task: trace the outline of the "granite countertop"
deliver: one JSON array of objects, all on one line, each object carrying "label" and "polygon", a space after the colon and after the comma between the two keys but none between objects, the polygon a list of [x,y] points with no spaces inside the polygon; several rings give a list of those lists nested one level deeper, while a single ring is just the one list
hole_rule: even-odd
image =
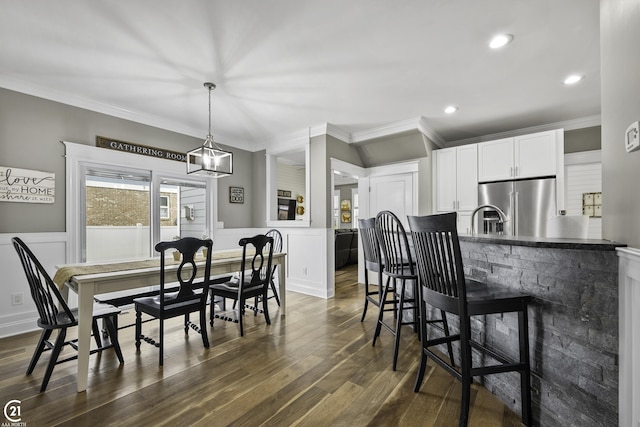
[{"label": "granite countertop", "polygon": [[459,234],[459,240],[465,242],[473,242],[491,244],[497,244],[521,246],[544,248],[576,249],[585,250],[613,251],[618,247],[626,247],[626,244],[616,242],[608,240],[590,239],[562,238],[531,237],[527,236],[515,236],[492,234],[476,234],[472,235],[468,234]]}]

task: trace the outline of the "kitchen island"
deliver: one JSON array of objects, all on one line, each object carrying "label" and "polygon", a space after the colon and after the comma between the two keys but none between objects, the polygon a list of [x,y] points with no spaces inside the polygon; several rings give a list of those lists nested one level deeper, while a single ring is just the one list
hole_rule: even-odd
[{"label": "kitchen island", "polygon": [[[501,285],[529,293],[533,298],[529,311],[530,352],[531,356],[533,415],[535,424],[547,426],[601,426],[618,424],[618,261],[615,249],[624,245],[609,241],[597,240],[519,237],[496,235],[459,235],[466,277]],[[474,319],[472,326],[474,338],[504,353],[518,355],[517,318],[513,313]],[[520,414],[519,374],[511,373],[485,377],[483,384]]]}]

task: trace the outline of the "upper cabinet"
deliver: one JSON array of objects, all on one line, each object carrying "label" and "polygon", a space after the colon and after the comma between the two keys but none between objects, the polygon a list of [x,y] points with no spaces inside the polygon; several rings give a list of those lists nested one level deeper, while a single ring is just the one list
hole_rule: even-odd
[{"label": "upper cabinet", "polygon": [[478,182],[485,182],[546,176],[552,176],[558,174],[558,153],[563,147],[563,138],[557,134],[563,131],[549,131],[486,142],[478,144]]},{"label": "upper cabinet", "polygon": [[435,198],[435,210],[440,212],[455,211],[469,211],[474,209],[477,205],[477,144],[438,150],[434,150]]}]

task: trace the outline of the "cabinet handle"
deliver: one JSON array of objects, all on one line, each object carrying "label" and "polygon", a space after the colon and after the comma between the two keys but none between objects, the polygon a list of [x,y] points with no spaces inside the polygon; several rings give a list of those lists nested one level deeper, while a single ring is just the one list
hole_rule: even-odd
[{"label": "cabinet handle", "polygon": [[518,176],[518,166],[516,166],[515,169],[515,176]]},{"label": "cabinet handle", "polygon": [[456,202],[454,199],[453,204],[453,209],[455,212],[456,208]]},{"label": "cabinet handle", "polygon": [[513,167],[510,167],[510,177],[513,177]]}]

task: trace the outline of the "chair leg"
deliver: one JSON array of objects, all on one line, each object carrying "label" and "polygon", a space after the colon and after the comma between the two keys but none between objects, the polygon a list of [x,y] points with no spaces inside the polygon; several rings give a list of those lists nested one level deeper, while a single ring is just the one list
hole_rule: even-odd
[{"label": "chair leg", "polygon": [[271,279],[270,284],[271,290],[272,288],[273,295],[276,301],[278,306],[280,306],[280,301],[277,289],[273,280],[274,279]]},{"label": "chair leg", "polygon": [[184,319],[184,327],[185,335],[188,335],[189,327],[189,317],[190,319],[189,313],[186,313]]},{"label": "chair leg", "polygon": [[242,299],[236,299],[233,304],[238,303],[237,317],[238,319],[239,327],[240,331],[240,335],[242,338],[244,332],[243,329],[243,308],[245,304],[245,300],[241,298]]},{"label": "chair leg", "polygon": [[135,333],[135,343],[136,349],[139,353],[140,350],[141,340],[141,322],[142,314],[140,311],[136,310],[136,314]]},{"label": "chair leg", "polygon": [[60,329],[54,346],[52,352],[48,365],[46,369],[44,378],[41,387],[40,392],[44,392],[46,389],[51,376],[53,370],[56,364],[57,360],[65,341],[66,337],[66,328]]},{"label": "chair leg", "polygon": [[97,347],[98,348],[102,348],[102,344],[100,336],[101,335],[100,330],[97,319],[94,318],[92,321],[92,330]]},{"label": "chair leg", "polygon": [[[447,318],[446,317],[446,312],[443,310],[441,310],[441,317],[443,325],[444,333],[445,337],[449,337],[450,335]],[[451,340],[447,343],[447,348],[451,366],[454,367],[456,366],[454,360]]]},{"label": "chair leg", "polygon": [[403,320],[404,305],[405,297],[406,281],[402,279],[401,287],[399,309],[397,316],[395,335],[394,346],[393,364],[392,367],[393,371],[395,371],[397,366],[397,362],[399,350],[399,346],[401,333],[401,328]]},{"label": "chair leg", "polygon": [[42,333],[27,370],[26,375],[30,375],[33,371],[38,361],[46,346],[46,341],[50,338],[52,331],[51,329],[43,329]]},{"label": "chair leg", "polygon": [[368,306],[368,301],[369,303],[368,296],[369,292],[368,273],[366,269],[365,269],[364,273],[365,287],[365,298],[363,311],[361,319],[361,323],[362,322],[364,321]]},{"label": "chair leg", "polygon": [[159,321],[160,322],[159,329],[159,366],[163,365],[164,335],[164,319],[160,318]]},{"label": "chair leg", "polygon": [[213,292],[210,292],[210,311],[209,320],[210,326],[213,326],[214,322],[215,310],[215,296]]},{"label": "chair leg", "polygon": [[268,290],[265,290],[262,300],[263,306],[263,312],[267,326],[271,324],[270,318],[268,310],[267,297]]},{"label": "chair leg", "polygon": [[[375,346],[376,341],[380,334],[381,329],[382,325],[385,306],[386,301],[389,289],[389,285],[390,281],[388,279],[387,281],[382,294],[382,299],[380,300],[380,304],[378,318],[374,335],[372,346]],[[395,301],[395,294],[394,299]],[[395,302],[394,305],[395,308]]]},{"label": "chair leg", "polygon": [[[121,349],[118,338],[118,330],[116,325],[111,318],[105,318],[104,323],[106,327],[113,347],[120,364],[124,363],[123,355],[122,354]],[[117,319],[117,314],[112,317]]]},{"label": "chair leg", "polygon": [[420,293],[418,301],[419,301],[419,307],[421,316],[420,317],[420,341],[421,345],[420,349],[421,355],[420,364],[415,383],[414,388],[414,392],[419,392],[424,376],[426,370],[427,362],[427,355],[425,350],[427,349],[427,328],[426,305],[423,300]]},{"label": "chair leg", "polygon": [[200,311],[200,333],[202,337],[203,344],[205,348],[209,348],[210,347],[208,337],[206,321],[206,304]]},{"label": "chair leg", "polygon": [[520,362],[526,367],[520,372],[521,376],[521,395],[522,417],[522,422],[527,426],[532,426],[532,420],[531,394],[530,371],[529,345],[528,332],[528,319],[527,306],[525,303],[523,311],[519,312],[518,316],[519,326]]},{"label": "chair leg", "polygon": [[471,378],[472,355],[470,341],[470,322],[468,318],[460,320],[460,329],[461,363],[461,379],[462,389],[459,422],[459,427],[466,427],[468,422],[470,402],[472,377]]}]

